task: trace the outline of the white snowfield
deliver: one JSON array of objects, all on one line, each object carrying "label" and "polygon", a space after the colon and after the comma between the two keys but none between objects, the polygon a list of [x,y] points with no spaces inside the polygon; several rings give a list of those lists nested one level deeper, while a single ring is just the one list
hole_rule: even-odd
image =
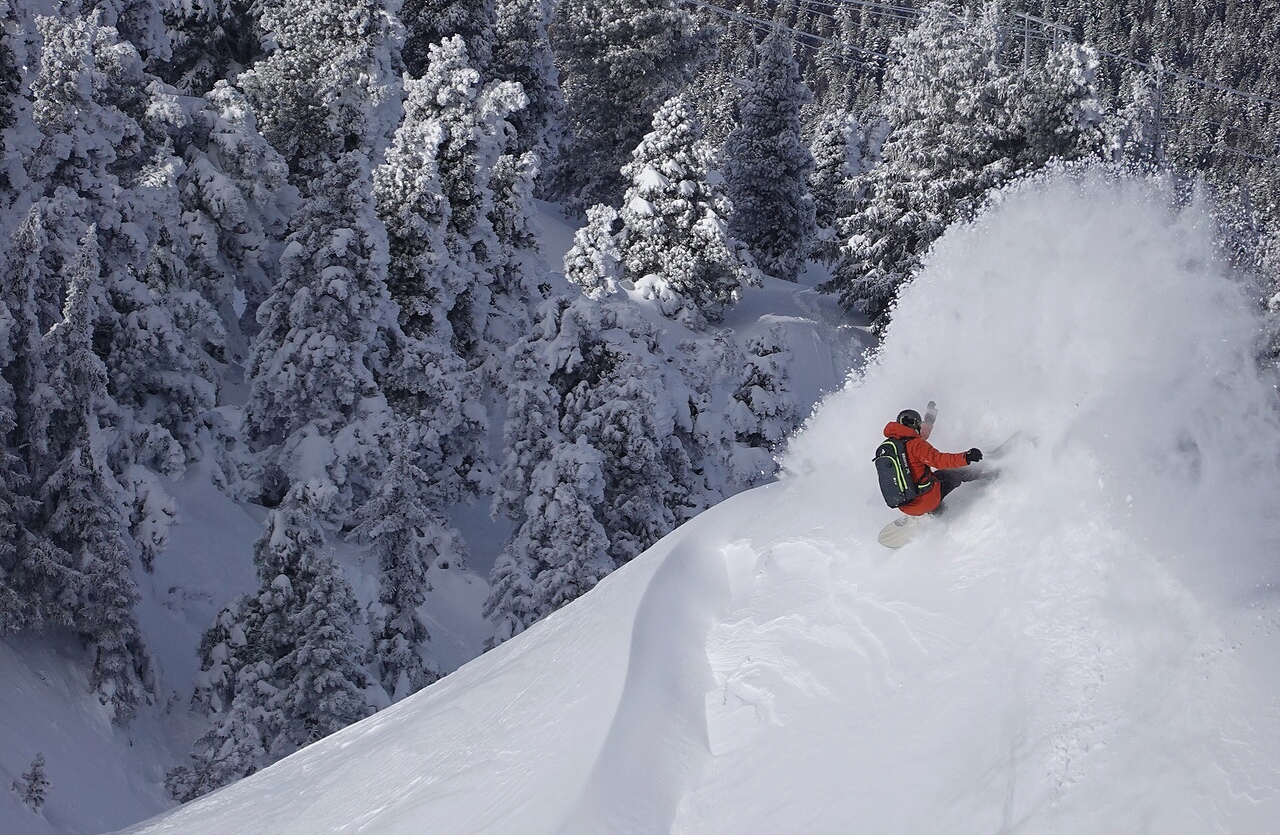
[{"label": "white snowfield", "polygon": [[[142,835],[554,833],[827,834],[1124,833],[1265,835],[1280,832],[1280,583],[1276,392],[1253,368],[1256,313],[1213,258],[1211,223],[1199,208],[1170,209],[1165,186],[1087,173],[1051,176],[1012,190],[977,223],[950,231],[905,295],[879,358],[822,407],[792,445],[786,480],[734,498],[693,520],[558,614],[419,694],[220,792],[125,831]],[[933,442],[944,451],[993,446],[1020,429],[1035,439],[1015,446],[994,484],[963,486],[920,538],[898,552],[878,547],[875,534],[892,516],[878,497],[870,459],[885,421],[932,398],[942,407]]]}]

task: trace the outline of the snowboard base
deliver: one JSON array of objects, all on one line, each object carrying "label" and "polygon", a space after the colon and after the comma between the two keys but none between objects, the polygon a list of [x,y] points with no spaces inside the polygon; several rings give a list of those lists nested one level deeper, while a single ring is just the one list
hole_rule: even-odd
[{"label": "snowboard base", "polygon": [[900,548],[913,540],[923,527],[928,523],[924,517],[903,516],[886,525],[880,532],[878,536],[878,542],[882,545],[889,548]]}]

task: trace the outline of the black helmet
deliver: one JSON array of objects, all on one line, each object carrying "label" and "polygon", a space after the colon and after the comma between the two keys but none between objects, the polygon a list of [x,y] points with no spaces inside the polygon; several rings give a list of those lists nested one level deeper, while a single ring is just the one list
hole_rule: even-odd
[{"label": "black helmet", "polygon": [[922,426],[922,419],[920,414],[916,411],[912,409],[907,409],[900,412],[896,419],[898,423],[916,431],[920,431]]}]

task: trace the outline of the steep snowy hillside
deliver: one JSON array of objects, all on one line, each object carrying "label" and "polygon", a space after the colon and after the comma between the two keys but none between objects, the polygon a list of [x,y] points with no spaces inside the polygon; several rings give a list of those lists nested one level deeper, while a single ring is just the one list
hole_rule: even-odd
[{"label": "steep snowy hillside", "polygon": [[[62,634],[0,638],[0,786],[5,788],[27,771],[36,755],[43,756],[51,788],[38,814],[22,804],[14,792],[0,790],[0,835],[91,835],[143,820],[174,805],[163,785],[166,771],[187,761],[192,742],[205,732],[205,718],[187,711],[200,661],[196,651],[202,635],[222,607],[258,584],[251,557],[268,511],[258,505],[237,503],[214,485],[216,464],[206,461],[190,468],[183,480],[165,482],[177,512],[168,545],[150,573],[134,572],[142,598],[136,611],[155,674],[157,703],[143,707],[138,718],[124,729],[111,724],[109,716],[87,692],[85,652],[74,636]],[[840,310],[835,299],[808,287],[827,277],[814,274],[802,285],[773,280],[749,289],[724,323],[741,343],[776,327],[792,358],[787,384],[802,415],[826,392],[834,391],[870,340]],[[488,501],[454,508],[454,521],[468,544],[469,563],[432,570],[432,587],[420,612],[432,637],[425,651],[434,667],[449,673],[478,655],[495,627],[482,616],[490,570],[511,528],[490,518]],[[572,243],[574,229],[553,205],[541,203],[536,226],[547,273],[555,273]],[[379,593],[377,569],[357,545],[336,538],[330,544],[363,607]],[[673,352],[678,342],[698,336],[652,312],[651,320]],[[493,443],[501,445],[501,411],[493,424]]]},{"label": "steep snowy hillside", "polygon": [[[902,304],[878,361],[823,408],[793,445],[787,480],[734,498],[688,523],[579,601],[429,689],[232,787],[130,830],[141,835],[272,833],[810,833],[1270,833],[1280,818],[1280,600],[1273,509],[1280,497],[1273,387],[1252,369],[1253,312],[1212,259],[1211,225],[1200,209],[1170,210],[1164,186],[1083,175],[1036,182],[1014,190],[978,223],[949,233]],[[876,530],[892,517],[877,497],[868,461],[886,419],[932,397],[943,406],[934,441],[945,450],[991,446],[1020,430],[1026,434],[992,485],[966,485],[918,541],[895,553],[875,544]]]}]

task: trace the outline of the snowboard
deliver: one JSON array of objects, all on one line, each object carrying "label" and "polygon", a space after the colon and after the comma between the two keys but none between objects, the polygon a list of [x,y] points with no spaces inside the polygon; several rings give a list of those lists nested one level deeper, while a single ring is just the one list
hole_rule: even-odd
[{"label": "snowboard", "polygon": [[885,547],[896,549],[904,546],[914,539],[928,523],[928,519],[924,517],[901,516],[883,527],[878,536],[878,542]]}]

